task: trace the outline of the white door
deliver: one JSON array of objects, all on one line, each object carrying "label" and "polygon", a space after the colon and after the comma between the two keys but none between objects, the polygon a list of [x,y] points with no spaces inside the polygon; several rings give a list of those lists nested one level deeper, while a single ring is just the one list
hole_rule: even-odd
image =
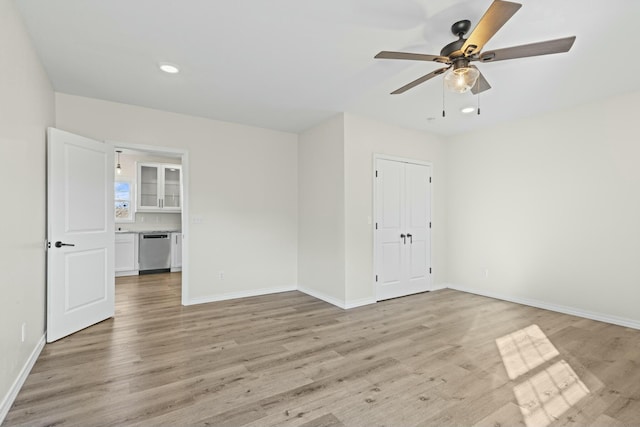
[{"label": "white door", "polygon": [[430,290],[430,214],[431,210],[430,179],[431,173],[430,166],[383,159],[377,159],[376,164],[376,205],[375,209],[376,223],[375,238],[377,299],[382,300]]},{"label": "white door", "polygon": [[48,247],[47,286],[47,341],[52,342],[110,317],[114,315],[114,196],[114,155],[113,146],[49,127],[48,132]]}]

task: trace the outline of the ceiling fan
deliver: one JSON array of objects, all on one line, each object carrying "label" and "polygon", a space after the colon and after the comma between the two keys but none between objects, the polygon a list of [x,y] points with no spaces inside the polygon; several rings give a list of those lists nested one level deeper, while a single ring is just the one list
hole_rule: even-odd
[{"label": "ceiling fan", "polygon": [[459,39],[442,47],[440,55],[434,55],[402,52],[382,51],[374,57],[381,59],[398,59],[407,60],[430,61],[447,64],[447,67],[438,69],[423,76],[392,92],[391,94],[400,94],[450,70],[444,77],[445,87],[454,92],[463,93],[470,90],[474,95],[492,88],[477,67],[470,62],[489,62],[566,52],[570,50],[576,38],[575,36],[494,50],[481,53],[483,47],[518,10],[522,5],[518,3],[500,0],[494,0],[469,36],[465,40],[464,35],[469,31],[472,23],[468,20],[462,20],[452,24],[451,31]]}]

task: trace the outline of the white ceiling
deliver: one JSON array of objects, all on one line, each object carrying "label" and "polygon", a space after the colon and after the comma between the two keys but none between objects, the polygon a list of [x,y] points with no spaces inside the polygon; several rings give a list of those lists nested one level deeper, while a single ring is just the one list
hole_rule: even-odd
[{"label": "white ceiling", "polygon": [[[570,53],[478,65],[493,88],[480,96],[482,115],[461,115],[459,108],[478,103],[471,94],[446,94],[447,118],[442,118],[442,85],[439,77],[401,95],[388,95],[391,91],[435,69],[441,64],[407,61],[377,60],[372,57],[382,49],[437,54],[444,45],[456,39],[450,32],[452,22],[469,18],[474,26],[492,0],[116,0],[16,0],[56,91],[234,122],[294,132],[302,131],[343,110],[403,126],[448,135],[521,117],[559,109],[640,88],[640,80],[634,76],[640,62],[633,50],[633,41],[640,32],[636,22],[640,15],[640,0],[585,1],[581,0],[521,0],[523,6],[485,47],[484,51],[573,35],[578,37]],[[167,76],[156,68],[160,60],[178,64],[183,72]]]}]

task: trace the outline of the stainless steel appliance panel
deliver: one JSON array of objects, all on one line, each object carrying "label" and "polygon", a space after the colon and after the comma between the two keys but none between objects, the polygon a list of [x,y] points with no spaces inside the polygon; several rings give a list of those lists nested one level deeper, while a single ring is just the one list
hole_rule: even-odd
[{"label": "stainless steel appliance panel", "polygon": [[171,241],[169,233],[139,233],[139,269],[141,274],[153,272],[169,271],[171,264]]}]

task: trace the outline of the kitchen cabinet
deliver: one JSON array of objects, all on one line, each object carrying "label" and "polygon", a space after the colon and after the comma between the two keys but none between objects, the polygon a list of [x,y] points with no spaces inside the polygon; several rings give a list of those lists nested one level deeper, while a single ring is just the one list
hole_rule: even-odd
[{"label": "kitchen cabinet", "polygon": [[181,165],[156,163],[139,162],[137,165],[137,192],[136,211],[141,212],[181,212],[182,200],[181,194],[182,190],[182,186]]},{"label": "kitchen cabinet", "polygon": [[171,271],[181,271],[182,263],[182,232],[172,232],[171,235],[172,242],[171,245]]},{"label": "kitchen cabinet", "polygon": [[115,251],[114,255],[115,271],[115,277],[123,276],[138,275],[138,233],[116,233],[115,238]]}]

